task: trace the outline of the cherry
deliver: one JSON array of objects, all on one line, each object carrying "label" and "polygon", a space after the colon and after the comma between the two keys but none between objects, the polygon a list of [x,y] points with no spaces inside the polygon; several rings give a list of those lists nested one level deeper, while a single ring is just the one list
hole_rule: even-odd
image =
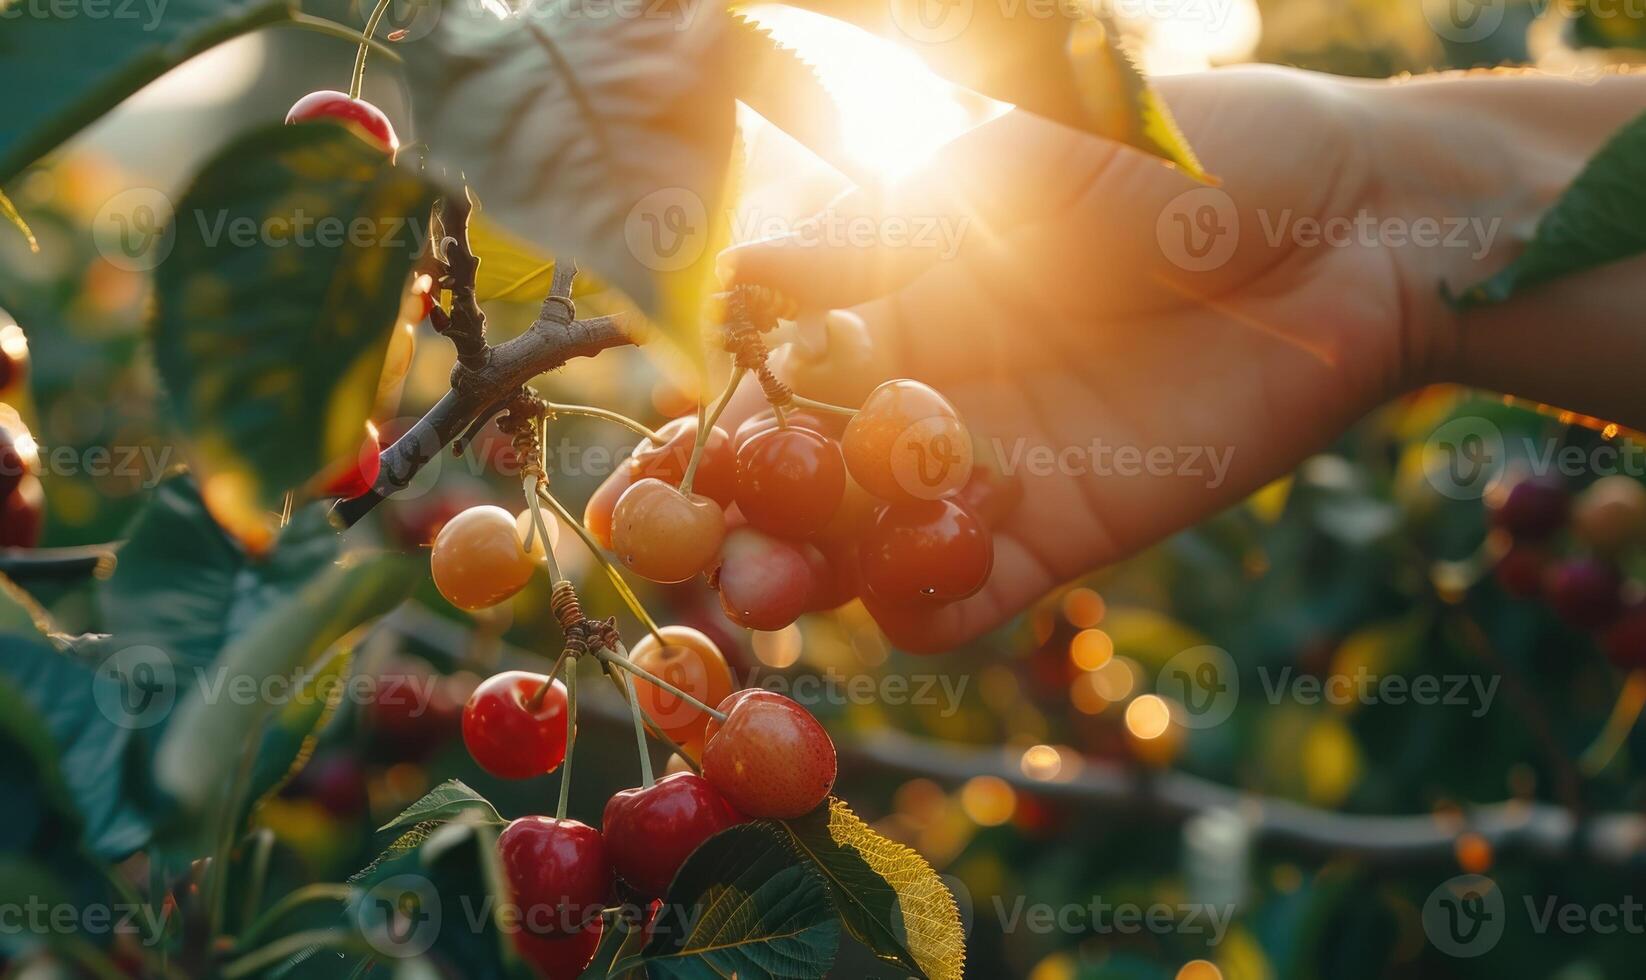
[{"label": "cherry", "polygon": [[352,99],[345,93],[333,90],[320,90],[301,97],[289,110],[285,120],[287,125],[316,120],[336,120],[344,123],[393,159],[398,150],[399,142],[392,125],[385,114],[375,106],[361,99]]},{"label": "cherry", "polygon": [[8,497],[14,493],[27,473],[27,466],[10,431],[0,426],[0,498]]},{"label": "cherry", "polygon": [[693,492],[688,496],[664,481],[650,477],[638,480],[620,496],[613,511],[612,548],[624,565],[643,577],[659,583],[683,582],[711,567],[725,535],[725,517],[719,506],[710,498]]},{"label": "cherry", "polygon": [[[635,664],[708,705],[716,705],[733,691],[735,685],[725,657],[713,641],[705,634],[686,625],[662,626],[656,635],[648,633],[637,642],[631,652],[631,659]],[[641,678],[635,677],[636,697],[644,713],[675,742],[683,743],[702,738],[708,715],[677,696]]]},{"label": "cherry", "polygon": [[536,567],[536,562],[526,553],[513,515],[498,506],[484,505],[469,508],[450,520],[436,537],[431,556],[431,571],[437,589],[453,605],[469,611],[490,607],[511,597],[526,585]]},{"label": "cherry", "polygon": [[733,694],[718,706],[727,716],[724,723],[710,722],[703,760],[704,777],[739,811],[753,818],[793,819],[811,812],[827,798],[837,776],[836,750],[826,731],[809,712],[790,699],[768,691],[748,690]]},{"label": "cherry", "polygon": [[375,429],[368,426],[367,434],[354,458],[339,461],[322,472],[320,495],[345,499],[361,496],[372,489],[380,472],[380,455],[381,449]]},{"label": "cherry", "polygon": [[1019,506],[1024,495],[1024,488],[1017,472],[1008,473],[996,463],[980,458],[975,462],[970,476],[954,500],[975,515],[992,530],[1002,525]]},{"label": "cherry", "polygon": [[1620,612],[1622,579],[1614,565],[1591,558],[1578,558],[1565,561],[1549,569],[1544,579],[1544,597],[1557,614],[1570,625],[1583,629],[1598,629],[1610,623]]},{"label": "cherry", "polygon": [[1613,554],[1646,541],[1646,488],[1630,476],[1613,475],[1599,479],[1578,496],[1572,513],[1572,527],[1575,535],[1597,551],[1606,554]]},{"label": "cherry", "polygon": [[1502,528],[1518,539],[1536,540],[1548,537],[1565,525],[1569,509],[1569,496],[1563,485],[1556,480],[1528,477],[1517,482],[1500,495],[1494,495],[1491,519],[1495,525]]},{"label": "cherry", "polygon": [[600,485],[590,497],[585,506],[584,526],[602,546],[610,550],[612,546],[612,523],[613,511],[618,500],[637,478],[632,460],[623,460],[617,467]]},{"label": "cherry", "polygon": [[1604,635],[1602,644],[1610,660],[1619,668],[1632,670],[1646,667],[1646,600],[1636,600],[1629,605]]},{"label": "cherry", "polygon": [[558,546],[560,536],[560,526],[558,516],[551,511],[544,511],[543,522],[547,534],[548,542],[546,550],[542,536],[535,534],[535,523],[531,509],[527,508],[520,511],[515,518],[516,532],[523,545],[528,538],[532,542],[528,552],[530,557],[536,561],[545,561],[548,553]]},{"label": "cherry", "polygon": [[[678,488],[688,466],[698,430],[698,420],[694,414],[670,420],[656,432],[664,441],[660,444],[644,439],[631,456],[639,478],[653,477]],[[732,502],[734,491],[734,462],[730,438],[724,429],[717,426],[711,429],[693,481],[693,491],[708,497],[725,506]]]},{"label": "cherry", "polygon": [[44,521],[45,496],[42,484],[33,474],[25,474],[16,489],[0,503],[0,546],[9,547],[32,548],[38,544],[42,533]]},{"label": "cherry", "polygon": [[[732,447],[734,455],[741,452],[744,445],[756,435],[781,428],[773,411],[766,411],[746,419],[737,429],[732,438]],[[829,428],[817,417],[807,412],[792,411],[785,414],[785,422],[789,427],[806,429],[823,435],[838,436],[841,430],[840,426]]]},{"label": "cherry", "polygon": [[1515,544],[1499,560],[1494,570],[1494,577],[1504,592],[1517,598],[1526,599],[1533,598],[1541,594],[1543,577],[1549,561],[1547,553],[1536,545]]},{"label": "cherry", "polygon": [[29,347],[25,333],[4,310],[0,310],[0,395],[6,395],[22,385],[27,377],[30,359]]},{"label": "cherry", "polygon": [[871,495],[893,503],[940,499],[957,493],[972,474],[972,448],[970,436],[951,404],[935,390],[924,384],[907,379],[888,381],[876,388],[847,426],[841,441],[845,462],[853,475]]},{"label": "cherry", "polygon": [[846,473],[840,449],[834,441],[814,431],[797,427],[771,429],[757,434],[746,441],[736,456],[736,501],[751,526],[771,534],[794,538],[807,537],[824,529],[844,500]]},{"label": "cherry", "polygon": [[521,671],[502,671],[478,685],[463,709],[462,730],[465,745],[476,763],[489,774],[506,779],[527,779],[554,771],[565,758],[567,732],[567,698],[564,686],[557,680],[544,692],[547,676]]},{"label": "cherry", "polygon": [[865,588],[883,602],[908,604],[929,601],[952,602],[976,594],[986,582],[993,565],[992,537],[981,521],[958,504],[947,500],[922,502],[884,508],[860,543],[859,561]]},{"label": "cherry", "polygon": [[442,487],[429,495],[402,503],[396,502],[385,508],[386,531],[402,547],[410,549],[430,546],[444,527],[459,514],[472,507],[483,504],[486,498],[479,488],[459,487]]},{"label": "cherry", "polygon": [[332,752],[312,760],[298,772],[291,785],[291,794],[311,798],[336,818],[352,818],[364,812],[368,805],[365,773],[359,762],[351,755],[341,752]]},{"label": "cherry", "polygon": [[768,631],[781,629],[791,623],[807,610],[816,589],[811,565],[802,551],[795,545],[766,535],[752,528],[738,528],[728,534],[722,552],[722,561],[715,578],[723,610],[732,621],[745,628]]},{"label": "cherry", "polygon": [[813,591],[808,603],[808,610],[823,611],[836,609],[860,595],[862,584],[858,563],[856,542],[848,540],[802,545],[801,549],[812,569]]},{"label": "cherry", "polygon": [[577,980],[595,957],[604,932],[605,923],[603,918],[596,918],[583,928],[566,935],[540,935],[524,930],[515,930],[512,934],[512,941],[518,954],[544,980]]},{"label": "cherry", "polygon": [[881,503],[864,489],[848,472],[846,476],[844,492],[839,506],[828,522],[814,537],[820,541],[854,541],[871,523]]},{"label": "cherry", "polygon": [[530,815],[512,821],[498,837],[497,846],[503,870],[512,897],[519,908],[524,931],[541,936],[563,936],[592,928],[595,921],[600,919],[611,891],[612,877],[605,844],[599,832],[578,821]]},{"label": "cherry", "polygon": [[649,788],[626,789],[612,796],[605,806],[602,827],[611,863],[617,875],[635,890],[648,897],[661,897],[686,858],[711,836],[746,819],[736,812],[704,777],[688,772],[666,775]]}]

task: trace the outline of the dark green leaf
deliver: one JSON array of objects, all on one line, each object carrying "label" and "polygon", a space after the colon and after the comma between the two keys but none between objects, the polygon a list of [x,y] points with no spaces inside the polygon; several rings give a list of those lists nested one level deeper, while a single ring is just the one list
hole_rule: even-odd
[{"label": "dark green leaf", "polygon": [[458,779],[450,779],[436,787],[389,822],[381,827],[380,831],[396,830],[427,822],[445,822],[463,814],[471,814],[470,818],[499,825],[506,823],[489,801]]},{"label": "dark green leaf", "polygon": [[664,909],[641,956],[616,963],[613,970],[625,970],[643,964],[651,980],[693,980],[736,976],[742,980],[774,980],[778,978],[823,978],[831,967],[838,945],[840,924],[829,904],[825,882],[809,865],[798,863],[781,830],[767,823],[737,826],[712,837],[693,853],[671,883]]},{"label": "dark green leaf", "polygon": [[104,6],[106,16],[92,16],[82,6],[19,2],[8,8],[0,34],[0,90],[9,93],[5,112],[0,115],[0,182],[4,182],[168,69],[223,41],[260,26],[289,18],[296,5],[282,0],[168,0],[164,3],[115,3]]},{"label": "dark green leaf", "polygon": [[307,125],[265,127],[237,140],[207,164],[175,208],[173,251],[156,272],[155,357],[169,392],[173,419],[189,437],[215,512],[222,519],[219,503],[241,515],[259,507],[278,509],[283,492],[298,486],[327,465],[357,454],[406,280],[420,246],[433,189],[407,169],[391,166],[383,155],[343,126]]},{"label": "dark green leaf", "polygon": [[1598,152],[1548,213],[1540,221],[1530,244],[1505,270],[1466,291],[1456,302],[1462,307],[1501,302],[1519,291],[1567,275],[1585,271],[1646,252],[1646,114],[1628,123]]},{"label": "dark green leaf", "polygon": [[432,36],[408,47],[407,62],[418,132],[430,145],[433,161],[468,180],[493,218],[506,228],[558,256],[570,256],[626,293],[694,357],[700,353],[695,334],[716,251],[729,232],[723,202],[734,128],[733,67],[725,54],[725,17],[713,8],[678,0],[666,0],[637,17],[609,7],[532,3],[512,18],[500,19],[473,3],[448,3]]}]

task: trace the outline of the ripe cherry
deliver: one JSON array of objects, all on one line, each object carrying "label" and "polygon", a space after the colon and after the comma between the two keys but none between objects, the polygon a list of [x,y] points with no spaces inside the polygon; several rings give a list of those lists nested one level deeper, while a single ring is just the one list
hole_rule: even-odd
[{"label": "ripe cherry", "polygon": [[811,564],[796,545],[745,527],[728,533],[722,552],[722,561],[715,578],[723,610],[732,621],[745,628],[769,631],[783,629],[808,609],[816,590]]},{"label": "ripe cherry", "polygon": [[28,342],[23,330],[4,310],[0,310],[0,396],[6,396],[22,386],[27,379],[30,357]]},{"label": "ripe cherry", "polygon": [[[695,415],[673,419],[656,431],[663,441],[660,445],[648,439],[638,445],[631,456],[638,478],[652,477],[676,487],[680,485],[689,463],[698,429],[698,422]],[[725,506],[732,502],[735,484],[734,463],[730,438],[724,429],[717,426],[711,429],[693,481],[692,491],[706,496]]]},{"label": "ripe cherry", "polygon": [[[765,411],[748,418],[739,426],[732,438],[732,447],[734,455],[741,452],[744,445],[756,435],[781,428],[773,411]],[[816,416],[802,411],[789,411],[784,418],[789,427],[806,429],[826,436],[838,436],[844,426],[825,427],[824,423]]]},{"label": "ripe cherry", "polygon": [[15,492],[28,471],[26,464],[10,431],[0,426],[0,498],[8,497]]},{"label": "ripe cherry", "polygon": [[608,550],[612,548],[612,522],[614,506],[624,493],[638,478],[631,460],[623,460],[616,468],[600,485],[590,497],[585,506],[584,519],[585,528]]},{"label": "ripe cherry", "polygon": [[1591,558],[1578,558],[1565,561],[1549,569],[1544,579],[1544,597],[1557,614],[1570,625],[1582,629],[1598,629],[1610,623],[1620,613],[1622,578],[1614,565]]},{"label": "ripe cherry", "polygon": [[704,776],[735,809],[753,818],[793,819],[811,812],[827,798],[837,776],[836,750],[826,731],[809,712],[790,699],[768,691],[750,690],[735,693],[718,706],[728,716],[723,723],[710,722],[703,762]]},{"label": "ripe cherry", "polygon": [[39,543],[44,524],[45,494],[40,480],[32,474],[25,474],[15,490],[0,503],[0,546],[7,547],[32,548]]},{"label": "ripe cherry", "polygon": [[546,550],[542,536],[535,533],[535,523],[531,509],[527,508],[520,511],[515,518],[516,532],[523,544],[529,539],[531,543],[528,553],[534,561],[546,561],[547,553],[557,547],[560,539],[560,524],[556,514],[546,510],[543,515],[543,522],[548,540]]},{"label": "ripe cherry", "polygon": [[725,535],[725,518],[720,506],[707,497],[696,493],[686,494],[657,478],[642,478],[624,492],[613,510],[612,546],[622,563],[641,576],[659,583],[675,583],[687,580],[711,567]]},{"label": "ripe cherry", "polygon": [[1500,587],[1509,595],[1523,599],[1534,598],[1541,593],[1544,574],[1549,562],[1549,556],[1543,549],[1534,545],[1515,544],[1499,560],[1494,570],[1494,576]]},{"label": "ripe cherry", "polygon": [[910,380],[893,380],[876,387],[847,427],[841,441],[845,461],[853,476],[870,493],[883,500],[895,503],[940,499],[957,493],[972,475],[972,447],[970,435],[951,404],[930,386]]},{"label": "ripe cherry", "polygon": [[993,565],[992,537],[983,523],[957,503],[946,501],[928,501],[884,508],[860,543],[859,561],[865,588],[881,601],[890,603],[951,602],[976,594],[986,582]]},{"label": "ripe cherry", "polygon": [[352,99],[345,93],[333,90],[321,90],[304,95],[289,110],[285,120],[288,125],[315,120],[335,120],[347,124],[370,143],[389,155],[392,160],[398,150],[399,142],[393,127],[385,114],[375,106],[361,99]]},{"label": "ripe cherry", "polygon": [[567,698],[564,686],[557,680],[545,691],[546,676],[522,671],[502,671],[479,684],[463,709],[462,730],[465,745],[476,763],[491,775],[507,779],[527,779],[554,771],[565,758],[567,731]]},{"label": "ripe cherry", "polygon": [[1628,606],[1604,635],[1602,643],[1609,659],[1619,668],[1630,670],[1646,668],[1646,600],[1637,600]]},{"label": "ripe cherry", "polygon": [[751,526],[771,534],[792,538],[807,537],[824,529],[844,500],[846,473],[840,450],[835,441],[806,428],[774,428],[757,434],[744,443],[736,458],[736,501]]},{"label": "ripe cherry", "polygon": [[[657,635],[648,633],[637,642],[631,652],[631,659],[635,664],[708,705],[716,705],[733,691],[735,684],[725,657],[712,640],[700,631],[686,626],[671,625],[660,628]],[[702,738],[708,715],[677,696],[641,678],[635,677],[635,693],[641,708],[654,723],[677,743],[687,743]]]},{"label": "ripe cherry", "polygon": [[526,553],[513,515],[497,506],[482,505],[463,511],[445,525],[435,540],[431,557],[431,571],[436,586],[443,596],[455,606],[470,611],[490,607],[511,597],[527,585],[537,563]]},{"label": "ripe cherry", "polygon": [[1566,524],[1570,503],[1568,492],[1559,481],[1545,478],[1527,477],[1516,482],[1505,492],[1493,495],[1491,517],[1494,524],[1521,540],[1538,540],[1550,536]]},{"label": "ripe cherry", "polygon": [[1024,487],[1017,473],[1007,473],[996,463],[979,458],[974,464],[971,475],[954,500],[976,516],[991,529],[997,528],[1007,520],[1020,504],[1024,494]]},{"label": "ripe cherry", "polygon": [[819,541],[854,541],[869,527],[882,504],[865,490],[848,472],[846,476],[845,487],[840,505],[829,521],[814,537]]},{"label": "ripe cherry", "polygon": [[540,935],[521,929],[514,930],[511,937],[517,952],[542,980],[576,980],[591,963],[596,954],[605,929],[604,918],[597,918],[581,929],[566,935]]},{"label": "ripe cherry", "polygon": [[355,756],[346,752],[334,751],[315,758],[302,768],[292,780],[288,795],[311,798],[338,819],[348,819],[359,815],[367,809],[369,802],[366,784],[366,774]]},{"label": "ripe cherry", "polygon": [[808,604],[809,611],[823,611],[835,609],[858,597],[862,587],[857,555],[857,542],[850,540],[820,541],[814,544],[803,544],[801,549],[812,569],[813,592]]},{"label": "ripe cherry", "polygon": [[497,847],[511,896],[518,906],[524,931],[539,936],[566,936],[592,927],[602,914],[611,891],[612,879],[605,844],[599,832],[578,821],[530,815],[513,821],[498,837]]},{"label": "ripe cherry", "polygon": [[367,434],[353,458],[340,460],[322,472],[320,496],[348,499],[360,496],[372,489],[380,472],[380,446],[375,428],[368,426]]},{"label": "ripe cherry", "polygon": [[1613,554],[1646,541],[1646,487],[1632,477],[1620,474],[1600,478],[1577,497],[1572,516],[1572,528],[1576,536],[1600,553]]},{"label": "ripe cherry", "polygon": [[704,777],[688,772],[663,776],[652,787],[623,790],[612,796],[605,806],[602,828],[613,870],[630,886],[647,897],[662,897],[685,859],[711,836],[746,819],[734,810]]}]

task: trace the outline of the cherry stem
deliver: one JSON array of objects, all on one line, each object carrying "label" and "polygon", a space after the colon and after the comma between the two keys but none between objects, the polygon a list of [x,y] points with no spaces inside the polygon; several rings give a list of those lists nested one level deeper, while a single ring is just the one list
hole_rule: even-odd
[{"label": "cherry stem", "polygon": [[539,496],[559,517],[564,525],[571,528],[583,542],[593,558],[602,569],[625,604],[659,644],[664,644],[658,626],[631,588],[584,525],[570,514],[559,500],[545,490],[540,489]]},{"label": "cherry stem", "polygon": [[554,662],[543,683],[526,705],[528,711],[535,713],[541,706],[548,693],[552,687],[557,676],[568,658],[569,650],[563,649]]},{"label": "cherry stem", "polygon": [[735,392],[745,372],[745,368],[737,367],[731,372],[726,388],[718,400],[713,411],[705,419],[702,405],[698,406],[700,422],[694,443],[693,450],[679,488],[682,495],[689,495],[696,472],[706,446],[709,434],[724,412]]},{"label": "cherry stem", "polygon": [[539,495],[540,478],[535,474],[527,476],[524,481],[524,493],[527,505],[532,517],[532,525],[523,546],[529,555],[535,542],[540,540],[543,546],[544,562],[548,571],[551,586],[559,581],[561,577],[546,524]]},{"label": "cherry stem", "polygon": [[391,0],[379,0],[367,21],[364,31],[364,39],[359,46],[357,54],[348,94],[351,99],[359,99],[362,91],[367,57],[377,26],[390,5]]},{"label": "cherry stem", "polygon": [[[629,704],[633,721],[642,777],[642,787],[651,788],[655,783],[646,737],[644,717],[639,705],[635,686],[631,679],[624,675],[621,682]],[[627,651],[619,641],[615,652],[607,653],[615,663],[632,667],[627,658]]]},{"label": "cherry stem", "polygon": [[567,672],[566,684],[567,690],[567,721],[566,750],[561,770],[562,773],[556,812],[556,819],[565,819],[567,812],[576,734],[577,696],[577,672],[574,664]]},{"label": "cherry stem", "polygon": [[858,414],[858,409],[851,408],[817,400],[794,394],[791,399],[795,405],[816,410],[850,417]]},{"label": "cherry stem", "polygon": [[593,406],[570,404],[562,404],[550,402],[547,406],[548,415],[571,415],[584,416],[601,419],[621,425],[659,446],[665,441],[658,433],[636,420],[617,412]]},{"label": "cherry stem", "polygon": [[598,650],[594,653],[598,659],[615,665],[651,683],[669,693],[679,698],[718,721],[725,722],[726,715],[645,669],[635,664],[625,656],[620,657],[603,650]]}]

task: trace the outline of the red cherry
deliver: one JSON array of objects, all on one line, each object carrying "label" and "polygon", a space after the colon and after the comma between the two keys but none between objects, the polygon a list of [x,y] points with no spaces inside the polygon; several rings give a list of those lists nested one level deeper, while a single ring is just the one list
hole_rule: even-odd
[{"label": "red cherry", "polygon": [[632,461],[624,459],[617,467],[600,485],[590,497],[585,506],[584,519],[585,528],[609,551],[612,547],[612,522],[615,505],[629,487],[638,479]]},{"label": "red cherry", "polygon": [[884,508],[860,543],[859,562],[865,588],[881,601],[890,603],[951,602],[976,594],[986,582],[993,565],[992,537],[982,522],[958,504],[945,499]]},{"label": "red cherry", "polygon": [[[656,431],[663,441],[660,445],[648,439],[638,445],[631,456],[638,478],[652,477],[676,487],[680,485],[689,462],[697,434],[698,422],[695,415],[673,419]],[[734,463],[730,438],[724,429],[716,426],[710,432],[693,481],[693,492],[706,496],[725,506],[731,503],[735,488]]]},{"label": "red cherry", "polygon": [[802,427],[774,428],[752,436],[739,451],[736,458],[736,497],[738,506],[752,526],[768,533],[790,538],[807,537],[825,528],[844,500],[846,473],[838,444],[825,436]]},{"label": "red cherry", "polygon": [[768,691],[751,690],[735,693],[718,706],[728,716],[723,723],[710,722],[703,760],[704,776],[736,810],[755,818],[793,819],[811,812],[827,798],[837,775],[836,751],[826,731],[809,712],[790,699]]},{"label": "red cherry", "polygon": [[15,491],[0,502],[0,546],[9,547],[32,548],[39,544],[44,522],[45,494],[41,482],[33,474],[25,474]]},{"label": "red cherry", "polygon": [[564,759],[566,747],[567,703],[565,687],[556,680],[547,692],[541,692],[547,676],[521,671],[506,671],[488,678],[477,687],[463,709],[462,730],[466,748],[479,766],[492,775],[508,779],[526,779],[554,771]]},{"label": "red cherry", "polygon": [[1557,614],[1569,624],[1580,629],[1599,629],[1614,620],[1620,611],[1622,579],[1616,567],[1592,558],[1578,558],[1559,563],[1546,573],[1544,583],[1544,597]]},{"label": "red cherry", "polygon": [[15,443],[14,438],[8,429],[0,427],[0,498],[8,497],[16,491],[27,471],[27,466]]},{"label": "red cherry", "polygon": [[885,382],[874,390],[848,425],[841,441],[845,462],[854,478],[869,492],[884,501],[899,503],[940,499],[957,493],[972,474],[972,439],[952,405],[939,393],[925,384],[905,379]]},{"label": "red cherry", "polygon": [[332,90],[320,90],[303,96],[289,110],[285,120],[288,125],[315,120],[335,120],[349,124],[369,142],[393,158],[398,150],[399,142],[393,127],[386,115],[371,103],[358,99],[352,99],[345,93]]},{"label": "red cherry", "polygon": [[825,611],[835,609],[858,597],[861,591],[862,583],[858,565],[856,541],[821,541],[815,544],[804,544],[801,549],[811,567],[813,582],[813,592],[808,605],[810,611]]},{"label": "red cherry", "polygon": [[[781,428],[774,412],[768,411],[750,417],[739,425],[732,438],[732,447],[734,455],[741,452],[744,445],[756,435]],[[836,425],[827,427],[817,416],[801,411],[791,411],[786,413],[785,420],[789,427],[806,429],[827,436],[838,436],[844,426]]]},{"label": "red cherry", "polygon": [[294,779],[291,788],[293,793],[312,799],[334,816],[340,818],[352,818],[364,812],[368,805],[365,772],[353,755],[334,751],[313,760],[301,770]]},{"label": "red cherry", "polygon": [[543,936],[519,929],[512,932],[512,940],[519,955],[544,980],[577,980],[595,957],[604,932],[605,924],[603,917],[594,920],[586,927],[568,935]]},{"label": "red cherry", "polygon": [[1509,595],[1523,599],[1533,598],[1541,594],[1543,578],[1549,559],[1545,551],[1533,545],[1516,544],[1502,556],[1494,570],[1494,577],[1502,589]]},{"label": "red cherry", "polygon": [[612,879],[603,838],[592,828],[575,820],[530,816],[514,820],[498,837],[497,846],[509,891],[518,907],[524,931],[541,936],[567,935],[590,928],[601,916],[611,892]]},{"label": "red cherry", "polygon": [[723,610],[732,621],[745,628],[768,631],[781,629],[791,623],[807,610],[816,588],[810,563],[797,546],[744,526],[728,533],[722,551],[722,560],[715,577]]},{"label": "red cherry", "polygon": [[354,459],[342,461],[322,475],[324,482],[320,492],[321,496],[349,499],[363,495],[372,489],[380,473],[380,456],[381,448],[375,431],[369,430]]},{"label": "red cherry", "polygon": [[1602,643],[1609,659],[1621,669],[1632,670],[1646,668],[1646,600],[1637,600],[1628,606],[1604,635]]},{"label": "red cherry", "polygon": [[652,787],[623,790],[612,796],[605,806],[602,828],[614,872],[634,889],[647,897],[661,897],[686,858],[711,836],[744,820],[715,790],[705,778],[689,772],[680,772],[660,778]]},{"label": "red cherry", "polygon": [[4,310],[0,310],[0,395],[8,394],[21,385],[27,378],[30,361],[30,353],[27,338],[24,332]]},{"label": "red cherry", "polygon": [[1561,483],[1551,479],[1531,477],[1520,480],[1509,488],[1496,503],[1491,514],[1492,522],[1518,539],[1535,540],[1545,538],[1559,530],[1565,525],[1570,507],[1570,496]]}]

